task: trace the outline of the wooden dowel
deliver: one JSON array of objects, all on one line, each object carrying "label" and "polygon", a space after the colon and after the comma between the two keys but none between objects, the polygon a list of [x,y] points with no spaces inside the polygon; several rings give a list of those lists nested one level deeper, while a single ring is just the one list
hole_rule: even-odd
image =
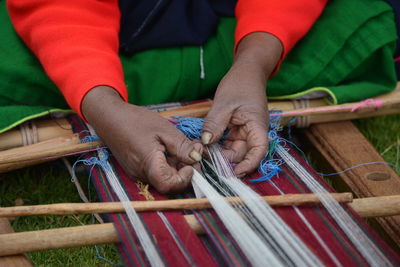
[{"label": "wooden dowel", "polygon": [[[22,216],[45,215],[77,214],[98,213],[103,213],[124,212],[125,210],[121,202],[104,202],[102,203],[68,203],[28,206],[2,207],[0,209],[0,217],[15,217]],[[170,200],[148,201],[131,201],[132,206],[137,212],[150,211],[181,210],[184,209],[202,209],[211,208],[209,200],[205,198],[199,199],[182,199]],[[265,196],[262,198],[272,206],[281,206],[304,205],[321,203],[317,194],[288,194],[287,195]],[[347,203],[351,202],[353,198],[351,193],[332,193],[331,196],[339,202],[342,203]],[[242,200],[237,197],[227,197],[226,199],[230,202],[239,202]]]},{"label": "wooden dowel", "polygon": [[79,138],[74,134],[69,135],[50,140],[25,147],[21,147],[8,150],[0,152],[0,173],[4,165],[15,164],[20,164],[24,161],[31,161],[36,160],[43,161],[56,158],[65,156],[66,154],[75,153],[80,151],[84,151],[98,147],[102,145],[100,142],[94,142],[80,143]]},{"label": "wooden dowel", "polygon": [[[118,238],[117,233],[112,223],[106,223],[106,224],[61,228],[56,229],[16,233],[4,234],[0,234],[0,256],[5,256],[44,250],[85,246],[90,245],[120,242]],[[361,217],[387,216],[400,215],[399,204],[400,200],[400,196],[389,196],[360,199],[355,199],[350,205]],[[192,229],[198,234],[203,234],[204,230],[193,215],[185,215],[184,217]],[[374,205],[374,209],[367,206]]]},{"label": "wooden dowel", "polygon": [[371,197],[366,198],[354,199],[352,203],[348,204],[362,217],[380,217],[400,215],[400,195],[395,195],[391,196]]},{"label": "wooden dowel", "polygon": [[77,247],[120,242],[115,228],[112,223],[107,223],[105,224],[99,224],[83,226],[61,228],[55,229],[35,231],[23,232],[8,234],[4,234],[0,235],[0,256],[3,256],[19,254],[30,252],[55,249]]}]

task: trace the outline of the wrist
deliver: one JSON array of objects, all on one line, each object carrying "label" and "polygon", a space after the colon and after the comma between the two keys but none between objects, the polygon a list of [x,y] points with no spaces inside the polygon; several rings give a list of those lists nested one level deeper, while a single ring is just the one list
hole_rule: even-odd
[{"label": "wrist", "polygon": [[234,63],[234,65],[245,65],[248,67],[253,68],[260,71],[267,77],[271,76],[270,75],[275,69],[282,56],[283,51],[283,47],[279,39],[273,35],[265,32],[254,32],[244,37],[240,42],[237,47]]},{"label": "wrist", "polygon": [[84,118],[90,122],[95,118],[101,117],[100,114],[105,113],[109,109],[120,103],[124,103],[124,101],[116,90],[111,87],[107,86],[98,86],[91,89],[85,96],[82,101],[81,106],[82,116],[83,114]]}]

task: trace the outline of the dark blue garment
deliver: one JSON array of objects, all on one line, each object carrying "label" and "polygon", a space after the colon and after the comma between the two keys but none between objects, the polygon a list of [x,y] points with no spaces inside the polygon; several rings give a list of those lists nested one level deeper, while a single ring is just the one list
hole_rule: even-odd
[{"label": "dark blue garment", "polygon": [[127,54],[146,49],[186,45],[202,45],[214,32],[220,16],[233,16],[236,0],[119,0],[121,15],[120,44],[121,51]]},{"label": "dark blue garment", "polygon": [[[395,14],[395,16],[397,31],[398,38],[397,43],[397,48],[394,57],[399,60],[400,58],[400,38],[399,40],[400,34],[400,0],[386,0],[392,7]],[[397,75],[398,80],[400,80],[400,61],[396,62],[395,63]]]}]

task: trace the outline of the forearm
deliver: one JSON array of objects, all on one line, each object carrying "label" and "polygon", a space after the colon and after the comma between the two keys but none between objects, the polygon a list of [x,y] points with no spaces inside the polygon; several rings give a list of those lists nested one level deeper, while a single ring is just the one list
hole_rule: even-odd
[{"label": "forearm", "polygon": [[237,49],[234,62],[234,66],[239,66],[245,70],[251,71],[264,74],[267,79],[276,67],[282,55],[283,49],[281,42],[273,35],[263,32],[256,32],[248,35],[241,40],[237,47]]}]

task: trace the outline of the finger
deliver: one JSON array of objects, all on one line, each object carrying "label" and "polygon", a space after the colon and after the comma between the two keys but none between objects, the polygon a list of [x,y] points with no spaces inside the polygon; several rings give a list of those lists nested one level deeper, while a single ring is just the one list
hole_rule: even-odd
[{"label": "finger", "polygon": [[202,158],[203,148],[202,144],[197,141],[192,141],[185,137],[182,133],[175,129],[175,131],[168,132],[160,136],[161,141],[165,146],[168,153],[176,157],[180,161],[187,164],[192,164],[201,161]]},{"label": "finger", "polygon": [[238,140],[236,141],[226,141],[224,142],[223,151],[226,157],[228,158],[229,162],[236,163],[237,163],[241,162],[244,158],[248,150],[247,147],[246,141]]},{"label": "finger", "polygon": [[222,136],[230,120],[231,116],[231,112],[229,112],[225,109],[221,108],[217,105],[214,105],[208,113],[205,119],[203,127],[202,142],[205,145],[217,142]]},{"label": "finger", "polygon": [[244,126],[240,126],[240,127],[235,126],[235,127],[230,128],[228,133],[226,136],[226,140],[235,141],[240,140],[245,141],[247,140],[248,132]]},{"label": "finger", "polygon": [[185,189],[189,185],[192,174],[193,174],[191,166],[186,166],[182,168],[178,171],[177,169],[172,167],[168,164],[164,153],[160,151],[156,151],[147,159],[145,172],[148,180],[155,188],[159,192],[164,194],[179,191]]},{"label": "finger", "polygon": [[238,164],[235,169],[235,173],[238,175],[243,175],[244,173],[248,173],[256,169],[260,162],[266,155],[268,145],[267,140],[267,134],[263,127],[255,123],[250,123],[248,126],[249,133],[248,131],[247,141],[248,151],[243,161]]},{"label": "finger", "polygon": [[240,177],[253,171],[259,166],[260,162],[265,156],[266,146],[264,147],[255,147],[249,150],[242,161],[235,167],[235,174]]}]

